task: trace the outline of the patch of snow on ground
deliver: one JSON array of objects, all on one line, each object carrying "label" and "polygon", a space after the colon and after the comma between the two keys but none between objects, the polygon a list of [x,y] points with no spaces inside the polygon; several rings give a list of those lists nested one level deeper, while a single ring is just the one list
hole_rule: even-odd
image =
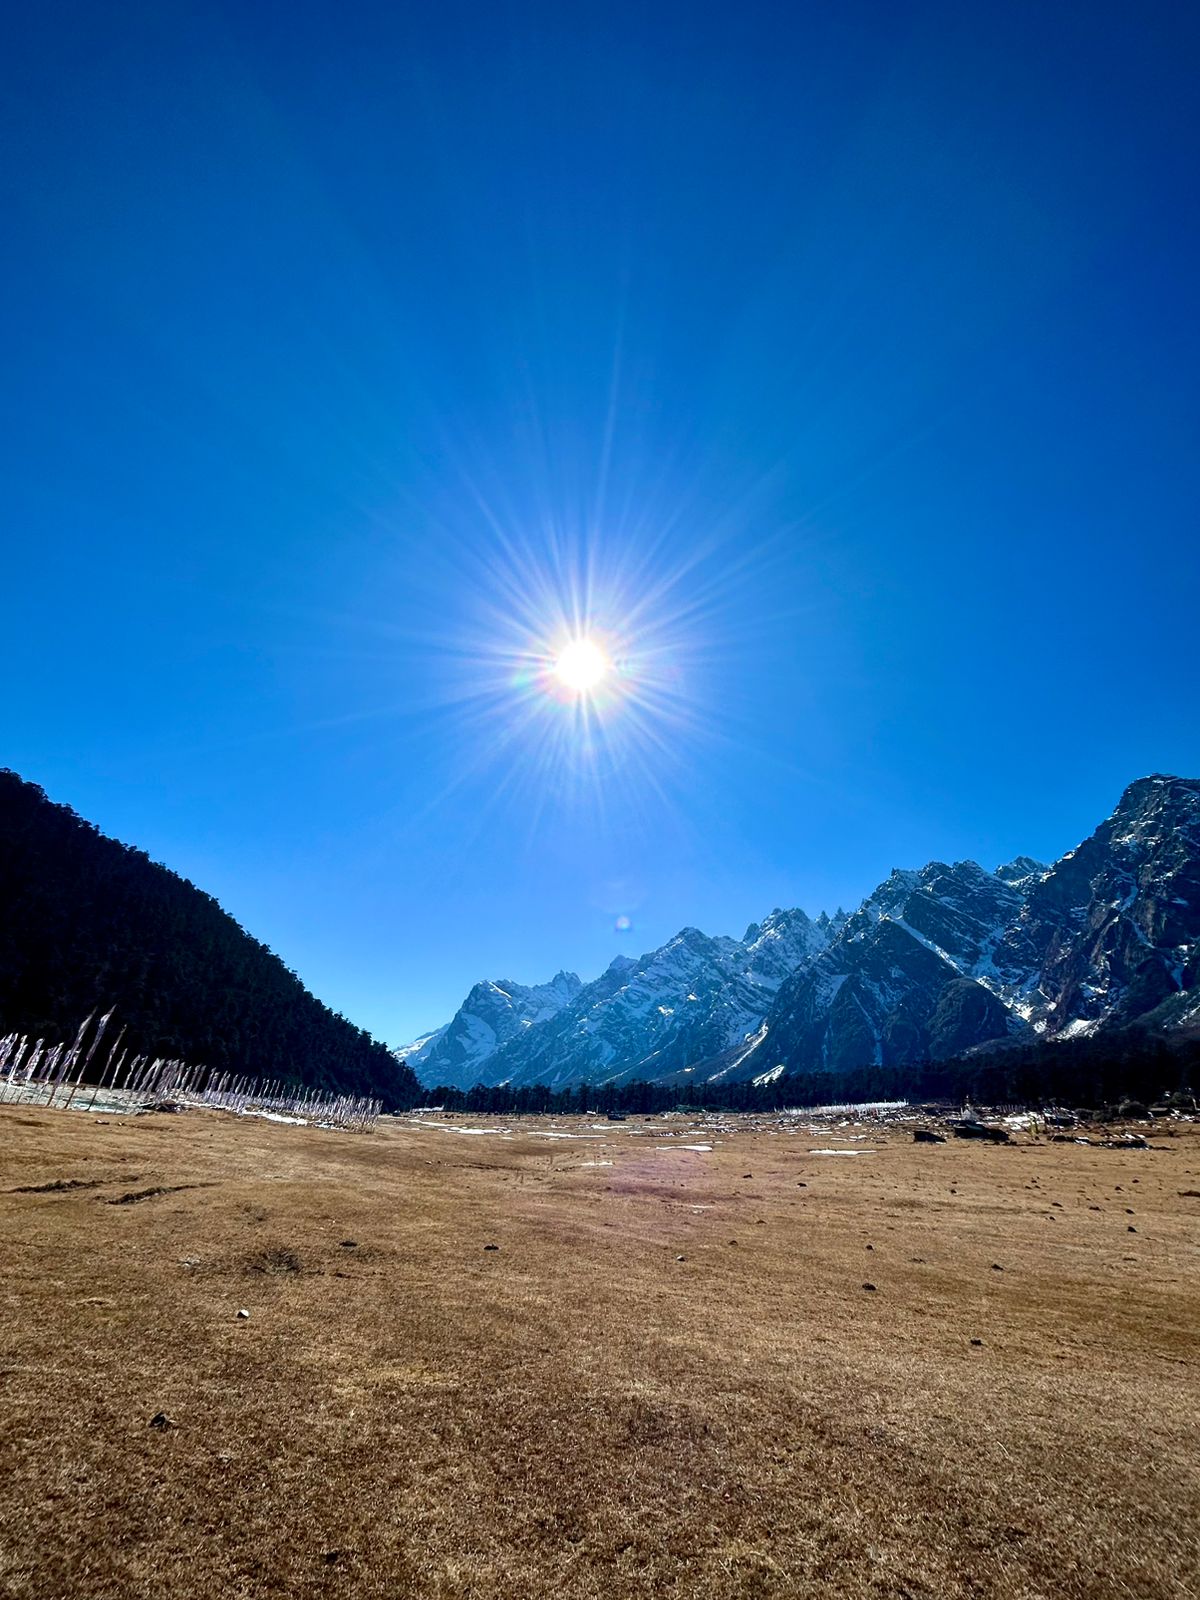
[{"label": "patch of snow on ground", "polygon": [[455,1125],[425,1121],[415,1122],[415,1126],[422,1126],[464,1135],[506,1135],[511,1133],[511,1129],[497,1128],[486,1128],[460,1127]]}]

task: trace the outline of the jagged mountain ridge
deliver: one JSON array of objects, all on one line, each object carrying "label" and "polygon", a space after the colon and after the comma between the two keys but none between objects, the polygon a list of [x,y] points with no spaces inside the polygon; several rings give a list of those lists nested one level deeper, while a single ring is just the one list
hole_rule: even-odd
[{"label": "jagged mountain ridge", "polygon": [[1200,781],[1153,774],[1128,786],[1115,811],[1083,843],[1049,867],[1025,855],[990,872],[971,860],[893,872],[850,917],[808,919],[803,912],[777,912],[740,940],[712,938],[691,927],[638,960],[621,956],[550,1018],[522,1030],[488,1056],[479,1082],[563,1085],[617,1078],[735,1080],[789,1072],[897,1065],[949,1058],[985,1045],[1075,1035],[1144,1019],[1149,1026],[1176,1027],[1200,1022]]},{"label": "jagged mountain ridge", "polygon": [[[600,977],[581,987],[550,1018],[513,1032],[489,1054],[476,1053],[468,1069],[479,1073],[470,1082],[561,1085],[587,1079],[661,1077],[742,1041],[759,1027],[781,983],[801,963],[825,947],[845,916],[809,918],[803,911],[777,909],[760,923],[751,924],[742,940],[707,935],[687,927],[666,944],[637,958],[618,955]],[[425,1084],[467,1087],[461,1075],[445,1076],[445,1059],[433,1051],[408,1057]],[[488,985],[476,985],[449,1028],[471,1028],[469,1019]]]},{"label": "jagged mountain ridge", "polygon": [[636,960],[622,958],[549,1023],[498,1051],[491,1064],[500,1081],[561,1085],[582,1080],[664,1078],[707,1056],[739,1044],[758,1029],[779,987],[789,973],[823,948],[838,925],[832,918],[811,919],[801,910],[775,910],[760,924],[751,924],[742,940],[709,936],[687,927],[664,946]]},{"label": "jagged mountain ridge", "polygon": [[1200,781],[1156,775],[1131,783],[1113,814],[1033,885],[1013,940],[1015,948],[1031,948],[1039,961],[1037,983],[1029,992],[1031,1019],[1038,1030],[1053,1035],[1094,1031],[1099,1026],[1128,1024],[1165,1006],[1165,1019],[1186,1014],[1200,950]]},{"label": "jagged mountain ridge", "polygon": [[424,1082],[468,1089],[479,1081],[497,1081],[486,1076],[486,1063],[504,1046],[526,1030],[549,1020],[576,996],[584,985],[576,973],[561,971],[547,983],[529,986],[506,979],[495,981],[483,980],[475,985],[451,1021],[404,1052],[405,1058]]},{"label": "jagged mountain ridge", "polygon": [[1200,938],[1200,781],[1155,775],[1129,785],[1116,809],[1083,843],[1047,869],[1024,857],[990,875],[972,862],[925,867],[919,874],[895,872],[862,906],[828,950],[785,982],[766,1021],[764,1036],[744,1062],[745,1073],[837,1069],[868,1064],[891,1066],[940,1059],[1005,1039],[1068,1037],[1145,1018],[1166,1027],[1192,1017]]},{"label": "jagged mountain ridge", "polygon": [[951,865],[934,861],[919,872],[895,870],[858,909],[826,951],[788,978],[765,1021],[765,1033],[743,1064],[745,1076],[774,1070],[847,1069],[868,1064],[887,1065],[953,1056],[979,1043],[1022,1030],[1026,1023],[1012,1015],[1000,992],[1021,984],[1026,970],[999,947],[1024,907],[1024,891],[968,860]]}]

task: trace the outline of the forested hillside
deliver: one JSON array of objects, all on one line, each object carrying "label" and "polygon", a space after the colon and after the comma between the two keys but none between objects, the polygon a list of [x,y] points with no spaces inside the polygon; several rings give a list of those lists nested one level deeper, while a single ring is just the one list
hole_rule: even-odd
[{"label": "forested hillside", "polygon": [[383,1045],[317,1000],[272,951],[249,935],[212,897],[131,846],[115,841],[11,771],[0,769],[0,1033],[15,1030],[49,1038],[70,1037],[90,1010],[114,1006],[133,1049],[268,1077],[287,1077],[314,1086],[380,1096],[387,1106],[413,1103],[417,1080]]}]

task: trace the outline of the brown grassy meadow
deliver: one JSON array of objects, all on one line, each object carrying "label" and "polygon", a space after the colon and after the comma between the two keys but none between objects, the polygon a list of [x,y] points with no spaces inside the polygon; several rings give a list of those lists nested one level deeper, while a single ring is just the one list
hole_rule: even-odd
[{"label": "brown grassy meadow", "polygon": [[[779,1133],[769,1121],[721,1135],[711,1153],[681,1149],[686,1120],[632,1121],[581,1140],[545,1139],[548,1123],[504,1121],[514,1136],[470,1136],[396,1121],[361,1137],[210,1114],[107,1119],[0,1107],[0,1593],[15,1600],[119,1596],[574,1597],[675,1596],[1190,1596],[1200,1592],[1200,1134],[1188,1126],[1154,1134],[1152,1150],[1107,1150],[1064,1144],[915,1146],[907,1129]],[[848,1160],[809,1154],[855,1134],[876,1154]]]}]

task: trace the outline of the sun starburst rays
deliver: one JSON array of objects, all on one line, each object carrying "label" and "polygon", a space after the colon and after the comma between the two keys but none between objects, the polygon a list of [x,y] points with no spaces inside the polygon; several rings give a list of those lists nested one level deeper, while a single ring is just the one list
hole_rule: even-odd
[{"label": "sun starburst rays", "polygon": [[[669,826],[687,830],[698,774],[712,765],[715,746],[735,757],[746,732],[737,726],[742,687],[729,668],[753,641],[745,636],[746,590],[786,600],[756,543],[747,542],[735,506],[701,518],[695,494],[645,473],[636,496],[626,474],[619,495],[561,482],[555,462],[530,462],[522,505],[514,504],[514,486],[459,451],[455,453],[458,495],[435,512],[441,532],[423,570],[408,575],[426,604],[418,611],[410,591],[402,616],[367,615],[354,619],[354,650],[365,652],[372,632],[385,641],[379,654],[401,668],[405,750],[422,750],[419,767],[408,762],[402,785],[404,833],[416,839],[424,822],[446,804],[462,816],[465,832],[492,830],[529,842],[551,818],[560,841],[578,827],[580,836],[613,841]],[[680,530],[694,521],[704,524],[684,539]]]},{"label": "sun starburst rays", "polygon": [[[711,727],[688,687],[688,663],[699,655],[690,636],[694,623],[694,600],[675,591],[669,573],[651,571],[644,551],[609,545],[593,534],[573,540],[547,532],[540,538],[515,534],[489,515],[495,538],[485,569],[476,575],[470,616],[440,647],[446,733],[459,753],[448,787],[481,790],[488,812],[501,809],[535,827],[548,810],[588,813],[598,825],[618,798],[623,815],[661,813],[682,774],[689,752]],[[440,794],[427,796],[430,807],[448,796],[444,785]]]}]

